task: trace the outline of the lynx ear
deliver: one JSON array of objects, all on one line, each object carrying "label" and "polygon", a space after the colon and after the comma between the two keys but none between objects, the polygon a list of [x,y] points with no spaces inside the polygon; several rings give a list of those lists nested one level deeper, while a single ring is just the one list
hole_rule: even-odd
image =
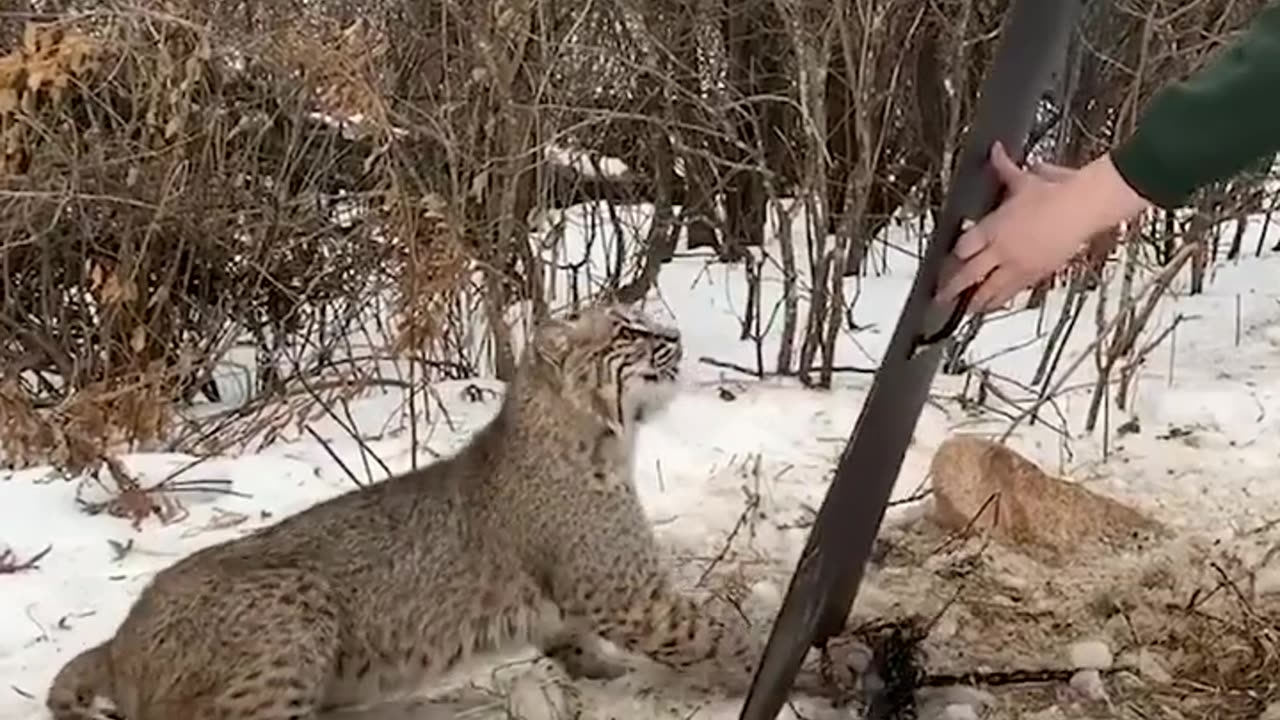
[{"label": "lynx ear", "polygon": [[615,300],[601,306],[601,309],[605,315],[617,321],[628,322],[637,322],[645,317],[643,298],[633,301]]},{"label": "lynx ear", "polygon": [[562,366],[565,357],[570,347],[570,336],[572,328],[570,323],[560,319],[547,318],[542,321],[535,330],[531,339],[531,350],[537,358],[558,368]]}]

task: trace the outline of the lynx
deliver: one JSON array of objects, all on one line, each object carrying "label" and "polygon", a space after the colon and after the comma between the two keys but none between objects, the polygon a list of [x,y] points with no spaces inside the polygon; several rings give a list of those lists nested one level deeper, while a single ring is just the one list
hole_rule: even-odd
[{"label": "lynx", "polygon": [[682,354],[681,334],[629,306],[602,303],[578,314],[542,322],[527,344],[498,412],[458,453],[428,466],[342,494],[250,534],[199,550],[155,575],[111,638],[71,659],[54,678],[46,702],[56,720],[312,720],[322,713],[410,695],[471,656],[526,646],[538,647],[576,677],[613,678],[626,670],[600,654],[600,638],[685,673],[698,674],[731,694],[746,691],[765,637],[736,617],[715,617],[674,587],[633,484],[633,446],[638,425],[666,407],[676,391]]}]

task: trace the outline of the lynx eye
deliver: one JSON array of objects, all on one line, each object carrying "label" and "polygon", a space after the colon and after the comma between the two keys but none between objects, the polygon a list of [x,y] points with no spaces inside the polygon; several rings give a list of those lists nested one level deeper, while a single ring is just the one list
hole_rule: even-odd
[{"label": "lynx eye", "polygon": [[619,338],[626,341],[631,341],[638,340],[645,336],[645,333],[628,326],[623,326],[619,328],[618,333]]}]

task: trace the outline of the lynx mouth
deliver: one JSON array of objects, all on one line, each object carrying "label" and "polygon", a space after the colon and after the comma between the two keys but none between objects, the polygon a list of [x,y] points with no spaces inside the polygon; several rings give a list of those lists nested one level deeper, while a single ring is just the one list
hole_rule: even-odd
[{"label": "lynx mouth", "polygon": [[676,382],[678,375],[678,369],[674,367],[670,368],[663,368],[641,374],[641,379],[646,383],[655,384]]}]

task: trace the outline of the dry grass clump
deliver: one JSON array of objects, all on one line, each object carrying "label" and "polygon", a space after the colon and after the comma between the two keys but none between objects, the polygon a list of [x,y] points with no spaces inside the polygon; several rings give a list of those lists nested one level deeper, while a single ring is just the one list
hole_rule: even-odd
[{"label": "dry grass clump", "polygon": [[[177,404],[205,391],[217,362],[237,343],[251,345],[257,354],[257,391],[263,395],[282,390],[288,380],[331,364],[409,254],[430,254],[430,238],[440,225],[396,176],[406,163],[388,160],[390,129],[375,116],[361,137],[316,112],[334,107],[349,112],[379,106],[368,63],[377,57],[356,27],[339,43],[304,42],[285,36],[246,40],[236,47],[217,45],[205,27],[172,15],[132,8],[63,16],[49,23],[27,25],[20,44],[0,57],[0,425],[0,456],[6,464],[54,463],[73,472],[95,463],[100,449],[122,442],[145,446],[165,440]],[[433,277],[457,278],[433,260]],[[430,290],[414,285],[415,301]],[[465,258],[451,253],[449,263],[465,264]]]},{"label": "dry grass clump", "polygon": [[[859,616],[871,617],[872,646],[891,640],[884,661],[912,686],[974,685],[988,690],[994,699],[985,717],[995,719],[1033,717],[1202,718],[1252,720],[1280,699],[1280,526],[1274,523],[1226,537],[1207,537],[1172,523],[1164,534],[1120,551],[1090,549],[1049,564],[1012,544],[992,541],[988,533],[966,537],[926,520],[887,527],[882,539],[887,551],[870,576]],[[1115,653],[1114,665],[1102,673],[1108,699],[1089,698],[1071,689],[1070,644],[1083,640],[1102,640]],[[902,639],[882,633],[904,623],[910,628],[916,618],[925,618],[922,664],[916,668],[891,652]],[[907,633],[908,647],[922,634]]]},{"label": "dry grass clump", "polygon": [[1273,592],[1260,594],[1254,586],[1258,571],[1280,559],[1280,545],[1276,546],[1259,568],[1249,568],[1229,557],[1207,563],[1205,570],[1214,580],[1199,585],[1183,602],[1167,604],[1161,613],[1151,615],[1151,646],[1157,647],[1171,659],[1173,681],[1152,688],[1151,700],[1157,707],[1181,713],[1184,717],[1256,719],[1268,706],[1280,702],[1280,597]]}]

